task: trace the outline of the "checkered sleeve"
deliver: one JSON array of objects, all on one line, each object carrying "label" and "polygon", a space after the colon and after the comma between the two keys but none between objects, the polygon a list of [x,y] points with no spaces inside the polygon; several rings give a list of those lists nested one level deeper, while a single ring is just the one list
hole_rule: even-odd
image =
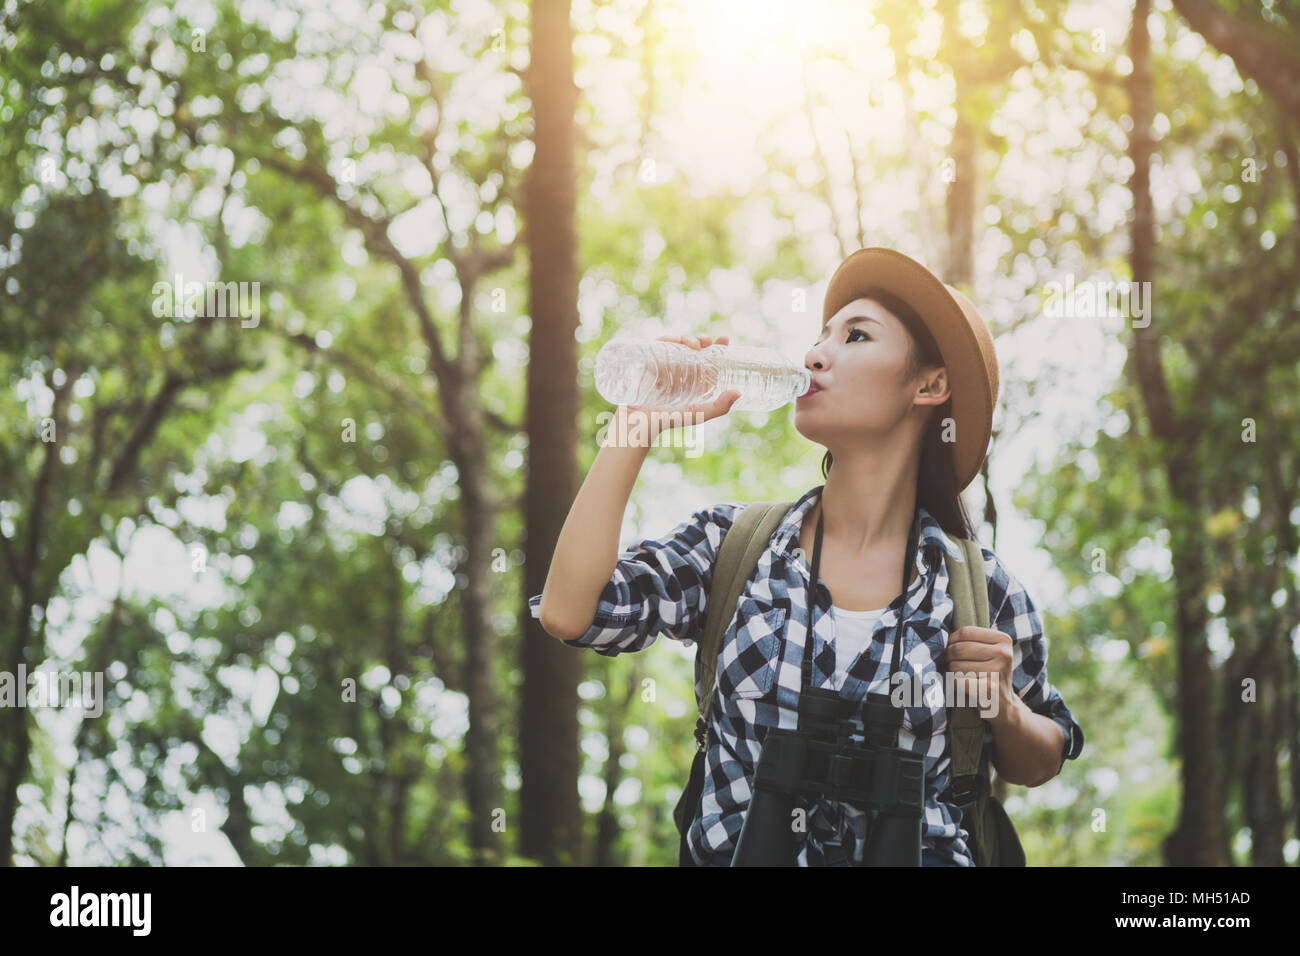
[{"label": "checkered sleeve", "polygon": [[1048,717],[1064,730],[1064,741],[1058,774],[1066,759],[1077,759],[1084,742],[1083,732],[1058,690],[1049,682],[1047,672],[1047,644],[1041,616],[1023,585],[993,552],[984,547],[983,552],[989,595],[989,607],[994,609],[991,626],[1011,637],[1013,642],[1013,687],[1017,694],[1034,712]]},{"label": "checkered sleeve", "polygon": [[[688,645],[694,643],[703,624],[714,561],[723,535],[729,527],[739,504],[725,503],[699,510],[663,537],[642,539],[619,555],[613,574],[602,590],[592,623],[583,635],[563,642],[574,647],[586,647],[606,656],[647,649],[663,633]],[[529,597],[530,614],[539,618],[541,594]]]}]

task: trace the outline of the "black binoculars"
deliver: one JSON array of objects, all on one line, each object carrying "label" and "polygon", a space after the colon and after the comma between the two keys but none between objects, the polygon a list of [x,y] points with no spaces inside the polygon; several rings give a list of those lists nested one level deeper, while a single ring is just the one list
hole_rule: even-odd
[{"label": "black binoculars", "polygon": [[869,693],[864,700],[863,740],[858,741],[847,713],[858,704],[822,687],[802,691],[799,706],[801,730],[770,729],[765,735],[755,773],[751,802],[732,859],[731,866],[796,866],[797,849],[793,824],[796,799],[824,797],[855,806],[867,813],[868,833],[860,866],[920,866],[924,778],[923,755],[897,748],[896,741],[903,714],[886,693]]}]

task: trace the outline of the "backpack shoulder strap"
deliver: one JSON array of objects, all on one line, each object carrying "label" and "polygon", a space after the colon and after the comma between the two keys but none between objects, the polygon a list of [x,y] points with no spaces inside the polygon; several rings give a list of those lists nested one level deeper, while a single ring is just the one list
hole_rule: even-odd
[{"label": "backpack shoulder strap", "polygon": [[708,598],[704,631],[697,652],[697,659],[701,673],[700,687],[704,690],[704,697],[696,699],[701,716],[695,733],[701,750],[711,710],[718,655],[723,634],[735,615],[736,605],[744,585],[757,566],[775,530],[795,502],[758,502],[748,504],[737,512],[731,528],[724,534],[714,566]]},{"label": "backpack shoulder strap", "polygon": [[[976,706],[948,706],[951,759],[952,790],[954,802],[963,810],[968,832],[977,845],[984,846],[987,842],[983,829],[983,814],[972,810],[980,796],[978,776],[980,757],[984,742],[984,724]],[[964,562],[959,564],[945,552],[949,591],[954,603],[953,631],[966,626],[989,627],[989,617],[987,588],[982,551],[978,539],[955,539],[962,550]]]}]

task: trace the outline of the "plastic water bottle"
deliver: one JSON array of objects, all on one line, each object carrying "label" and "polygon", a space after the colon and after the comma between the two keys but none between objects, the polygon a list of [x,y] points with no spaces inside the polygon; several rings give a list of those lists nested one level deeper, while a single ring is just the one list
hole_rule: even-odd
[{"label": "plastic water bottle", "polygon": [[696,349],[675,342],[634,338],[617,338],[606,343],[596,355],[594,377],[598,393],[609,402],[620,405],[682,407],[710,401],[731,388],[741,393],[732,410],[771,411],[804,394],[810,386],[811,373],[770,349],[727,345]]}]

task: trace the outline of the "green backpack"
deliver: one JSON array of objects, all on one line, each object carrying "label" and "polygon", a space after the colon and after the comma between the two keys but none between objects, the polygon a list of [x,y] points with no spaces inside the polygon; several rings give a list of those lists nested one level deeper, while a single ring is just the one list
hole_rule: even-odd
[{"label": "green backpack", "polygon": [[[695,732],[697,747],[688,784],[672,813],[680,835],[679,864],[695,866],[685,838],[698,807],[703,783],[704,761],[718,656],[723,634],[733,618],[743,586],[754,571],[775,530],[795,502],[754,502],[739,510],[729,531],[724,535],[714,568],[703,637],[696,649],[702,687],[707,689],[704,700],[696,700],[700,713]],[[979,762],[984,740],[983,720],[974,706],[948,707],[953,802],[962,809],[962,824],[970,837],[969,844],[977,866],[1025,866],[1025,855],[1013,825],[997,797],[981,793],[978,783]],[[988,626],[989,618],[986,581],[979,542],[971,539],[956,539],[964,553],[965,563],[957,566],[945,552],[950,594],[955,604],[953,630],[966,626]]]}]

